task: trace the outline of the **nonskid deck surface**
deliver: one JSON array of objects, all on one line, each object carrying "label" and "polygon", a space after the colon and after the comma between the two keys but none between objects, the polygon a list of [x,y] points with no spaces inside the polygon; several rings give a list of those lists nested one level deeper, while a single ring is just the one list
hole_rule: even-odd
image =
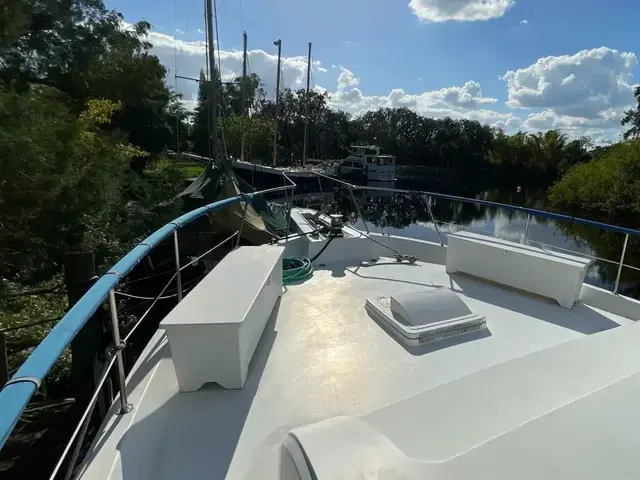
[{"label": "nonskid deck surface", "polygon": [[[374,267],[358,267],[335,264],[316,272],[310,281],[287,287],[266,328],[250,366],[248,382],[243,390],[226,390],[211,384],[194,393],[179,393],[166,337],[161,330],[155,335],[129,378],[130,399],[136,408],[133,414],[111,417],[99,435],[82,478],[143,479],[233,479],[277,479],[281,441],[290,429],[340,415],[358,417],[465,375],[535,351],[632,322],[621,317],[580,304],[567,311],[554,302],[460,275],[447,276],[443,266],[418,262],[412,266],[382,258]],[[369,317],[364,307],[366,298],[435,288],[452,288],[475,313],[486,317],[490,335],[472,341],[424,346],[409,352]]]}]

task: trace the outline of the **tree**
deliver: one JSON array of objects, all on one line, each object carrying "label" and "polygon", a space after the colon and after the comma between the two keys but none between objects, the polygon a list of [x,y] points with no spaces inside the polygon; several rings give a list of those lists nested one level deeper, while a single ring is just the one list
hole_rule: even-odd
[{"label": "tree", "polygon": [[77,118],[71,117],[55,91],[46,87],[34,87],[21,94],[1,88],[0,93],[0,126],[0,150],[4,153],[0,160],[2,187],[0,191],[0,217],[3,225],[0,234],[0,278],[45,278],[58,269],[61,255],[70,249],[80,249],[89,247],[95,235],[104,235],[100,230],[105,227],[113,210],[120,207],[122,178],[126,175],[128,161],[144,153],[124,142],[120,134],[100,134],[98,126],[109,122],[112,114],[120,105],[107,101],[88,102],[88,108]]},{"label": "tree", "polygon": [[267,158],[270,152],[273,133],[273,123],[266,118],[257,116],[243,118],[243,117],[236,115],[225,117],[220,120],[220,126],[224,131],[228,154],[239,159],[240,155],[242,137],[244,133],[245,141],[245,159],[260,158]]},{"label": "tree", "polygon": [[600,159],[574,166],[550,189],[548,195],[550,206],[558,211],[576,216],[582,216],[610,223],[619,223],[636,226],[640,218],[640,141],[626,141],[618,144]]},{"label": "tree", "polygon": [[[548,206],[559,212],[612,224],[635,228],[640,221],[640,140],[629,140],[609,147],[601,156],[586,163],[581,163],[569,169],[565,175],[548,191]],[[624,236],[616,232],[606,231],[588,226],[571,223],[558,226],[567,234],[587,241],[598,257],[613,260],[620,259]],[[638,265],[640,261],[637,238],[630,236],[625,261],[626,265]],[[606,262],[599,262],[597,271],[601,279],[611,282],[616,278],[617,265]],[[623,268],[621,281],[637,285],[639,280],[637,271]]]},{"label": "tree", "polygon": [[[307,96],[305,90],[297,90],[285,89],[279,96],[279,126],[278,130],[279,147],[278,154],[279,158],[288,158],[293,157],[297,159],[302,158],[302,154],[304,138],[305,110]],[[323,128],[326,124],[326,120],[329,110],[327,104],[328,94],[310,91],[308,96],[309,108],[309,152],[315,151],[314,156],[318,156],[319,139]],[[265,101],[262,105],[259,115],[273,122],[275,111],[274,102]]]},{"label": "tree", "polygon": [[495,174],[506,180],[520,184],[547,186],[559,179],[571,166],[588,161],[591,157],[587,150],[591,145],[590,141],[586,138],[570,141],[566,135],[554,130],[550,130],[544,133],[531,134],[520,132],[510,136],[501,131],[496,132],[492,149],[489,153],[489,161],[495,167]]},{"label": "tree", "polygon": [[[203,70],[200,73],[197,103],[194,112],[194,119],[191,137],[193,145],[194,151],[200,155],[211,157],[211,151],[212,119],[211,100],[212,90],[211,83],[207,78]],[[216,69],[216,74],[218,85],[220,85],[220,79]],[[218,128],[217,135],[220,140],[220,133]],[[218,102],[222,100],[219,95],[217,97]],[[218,110],[218,114],[222,113]],[[219,152],[223,151],[219,148]]]},{"label": "tree", "polygon": [[58,91],[49,87],[35,86],[19,93],[0,87],[0,174],[0,278],[23,283],[33,283],[47,279],[59,272],[63,255],[72,250],[98,249],[103,257],[119,256],[134,242],[136,237],[146,232],[152,224],[136,205],[141,200],[153,199],[146,204],[156,205],[160,198],[152,198],[153,184],[142,180],[127,168],[131,160],[147,154],[129,143],[121,132],[105,129],[122,105],[106,100],[87,101],[87,108],[77,117],[70,114]]},{"label": "tree", "polygon": [[[245,87],[245,110],[248,115],[252,115],[260,111],[265,101],[265,92],[259,77],[255,72],[247,76],[244,83]],[[242,93],[243,77],[236,77],[233,83],[227,83],[223,85],[222,93],[224,100],[226,115],[243,115],[242,100]]]},{"label": "tree", "polygon": [[638,105],[637,105],[635,109],[630,109],[626,111],[624,116],[621,122],[622,126],[628,126],[629,128],[625,131],[623,135],[624,139],[636,138],[640,137],[640,86],[636,86],[634,90],[634,96]]},{"label": "tree", "polygon": [[[103,98],[122,104],[108,128],[125,131],[131,142],[153,155],[161,152],[169,145],[171,119],[168,110],[172,97],[165,83],[166,71],[156,56],[149,54],[150,45],[144,39],[151,26],[146,21],[123,27],[121,14],[107,10],[101,0],[53,0],[45,2],[34,0],[9,0],[9,21],[0,20],[0,25],[10,24],[7,33],[0,35],[0,82],[20,92],[25,91],[35,84],[52,87],[67,95],[61,98],[72,113],[80,113],[90,99]],[[144,165],[133,165],[140,173]]]}]

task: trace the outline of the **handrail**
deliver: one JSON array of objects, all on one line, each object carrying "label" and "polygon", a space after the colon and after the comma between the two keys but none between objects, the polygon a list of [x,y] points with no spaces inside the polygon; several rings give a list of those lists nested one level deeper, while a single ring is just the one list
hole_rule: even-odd
[{"label": "handrail", "polygon": [[[540,217],[555,220],[576,223],[618,233],[625,234],[621,256],[618,263],[618,269],[613,289],[614,294],[618,293],[622,270],[625,266],[635,268],[624,264],[628,243],[629,235],[640,235],[640,230],[633,229],[594,221],[581,218],[534,209],[484,200],[417,190],[409,190],[375,186],[359,186],[316,172],[309,171],[318,176],[330,180],[347,187],[355,205],[359,218],[362,218],[365,228],[369,231],[368,227],[353,196],[353,190],[368,190],[407,194],[418,195],[465,203],[495,207],[528,214],[523,240],[526,244],[530,226],[531,217]],[[442,245],[444,245],[443,238],[432,213],[429,203],[427,203],[428,211]]]},{"label": "handrail", "polygon": [[[96,282],[52,329],[26,360],[0,392],[0,450],[4,446],[24,410],[46,376],[64,350],[105,300],[109,297],[112,310],[114,306],[113,298],[115,286],[155,247],[170,236],[174,234],[174,248],[178,247],[176,232],[183,227],[206,215],[237,204],[242,200],[246,201],[243,216],[243,223],[247,205],[255,195],[277,191],[295,190],[297,185],[288,176],[283,175],[288,184],[281,187],[240,195],[212,203],[189,212],[173,220],[154,232],[133,248],[100,278]],[[178,298],[182,295],[181,289],[179,261],[176,257],[177,270],[173,277],[178,279]],[[121,386],[124,386],[124,373],[120,358],[115,362],[118,367]],[[124,408],[126,406],[126,389],[120,392]],[[116,323],[114,329],[114,337],[119,334]],[[121,345],[115,345],[116,349],[120,349]],[[116,357],[122,354],[118,351]]]},{"label": "handrail", "polygon": [[640,235],[640,230],[633,229],[589,220],[581,218],[534,209],[484,200],[444,194],[426,191],[399,189],[387,187],[369,186],[362,186],[356,185],[325,175],[315,172],[311,172],[321,177],[328,179],[344,185],[355,190],[368,190],[407,194],[425,195],[430,197],[461,202],[497,207],[507,210],[516,211],[550,219],[578,223],[624,234],[635,235]]}]

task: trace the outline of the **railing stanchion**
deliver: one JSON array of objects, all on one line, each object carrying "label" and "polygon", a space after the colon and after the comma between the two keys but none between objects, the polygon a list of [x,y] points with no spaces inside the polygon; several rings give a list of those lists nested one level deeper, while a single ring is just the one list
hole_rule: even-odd
[{"label": "railing stanchion", "polygon": [[286,237],[285,243],[288,243],[288,240],[291,229],[290,226],[291,220],[291,216],[293,205],[293,198],[295,191],[295,186],[291,193],[289,204],[287,211],[287,228]]},{"label": "railing stanchion", "polygon": [[174,244],[175,258],[176,274],[176,278],[177,296],[178,302],[182,301],[183,295],[182,289],[181,272],[180,262],[179,251],[178,230],[174,230],[173,234]]},{"label": "railing stanchion", "polygon": [[243,214],[242,218],[238,232],[236,244],[235,248],[238,248],[239,246],[242,234],[243,227],[245,222],[246,214],[249,204],[249,199],[245,197],[245,205],[243,209]]},{"label": "railing stanchion", "polygon": [[[283,176],[285,180],[285,186],[286,188],[286,180],[290,183],[292,188],[291,191],[290,199],[287,214],[287,230],[285,238],[285,243],[289,243],[288,242],[289,235],[291,231],[291,215],[293,206],[293,202],[295,191],[297,185],[283,172]],[[284,189],[285,193],[288,190]]]},{"label": "railing stanchion", "polygon": [[427,196],[427,205],[428,213],[437,233],[441,246],[444,246],[444,244],[441,232],[439,228],[432,212],[431,205],[431,196]]},{"label": "railing stanchion", "polygon": [[7,354],[5,334],[0,330],[0,391],[2,388],[9,379],[8,356]]},{"label": "railing stanchion", "polygon": [[350,194],[350,195],[355,206],[358,217],[358,218],[362,219],[363,224],[366,230],[366,233],[369,235],[370,231],[366,222],[363,216],[362,215],[358,204],[353,193],[353,189],[351,185],[348,186]]},{"label": "railing stanchion", "polygon": [[525,228],[524,235],[522,242],[524,244],[528,243],[527,242],[529,231],[531,219],[531,214],[528,214]]},{"label": "railing stanchion", "polygon": [[[289,195],[286,188],[287,184],[287,180],[288,178],[284,172],[283,175],[283,182],[285,189],[284,191],[285,195],[287,222],[287,230],[285,233],[285,244],[288,244],[289,232],[290,234],[288,220],[290,217],[291,211],[290,204]],[[291,194],[291,200],[293,197],[294,191],[292,191]]]},{"label": "railing stanchion", "polygon": [[618,293],[619,284],[622,270],[624,264],[624,260],[628,243],[629,238],[629,234],[625,234],[625,238],[623,246],[623,248],[620,260],[614,287],[613,293],[616,294]]},{"label": "railing stanchion", "polygon": [[320,176],[317,176],[319,188],[321,195],[322,207],[323,209],[326,208],[325,200],[323,191],[322,187],[321,178]]},{"label": "railing stanchion", "polygon": [[133,409],[133,405],[128,402],[126,387],[126,376],[122,351],[124,347],[124,343],[121,341],[120,336],[116,303],[114,290],[112,288],[109,292],[109,303],[112,325],[112,332],[116,354],[117,373],[120,393],[120,405],[121,407],[118,413],[122,415],[131,412]]}]

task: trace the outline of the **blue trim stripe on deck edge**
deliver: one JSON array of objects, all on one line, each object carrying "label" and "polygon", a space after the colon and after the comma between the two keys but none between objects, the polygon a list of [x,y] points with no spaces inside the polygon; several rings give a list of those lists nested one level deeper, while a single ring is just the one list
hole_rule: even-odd
[{"label": "blue trim stripe on deck edge", "polygon": [[[141,242],[112,267],[105,275],[100,278],[54,327],[31,354],[12,378],[12,380],[29,377],[43,380],[64,350],[88,320],[97,310],[108,295],[110,290],[116,287],[120,280],[125,276],[155,247],[180,227],[184,226],[205,215],[233,205],[243,200],[249,200],[253,195],[242,195],[216,202],[189,212],[159,229]],[[10,383],[0,393],[0,449],[3,447],[25,408],[36,391],[36,385],[31,382]]]}]

